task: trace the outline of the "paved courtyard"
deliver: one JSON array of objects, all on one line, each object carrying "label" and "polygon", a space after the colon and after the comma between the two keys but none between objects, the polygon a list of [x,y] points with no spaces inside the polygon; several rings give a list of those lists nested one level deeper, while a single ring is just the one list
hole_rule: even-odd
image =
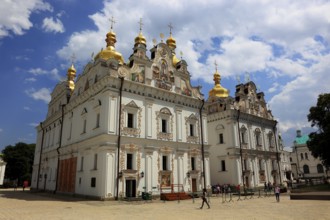
[{"label": "paved courtyard", "polygon": [[84,200],[65,196],[54,195],[45,193],[33,193],[29,191],[22,192],[22,190],[14,191],[11,189],[0,189],[0,220],[52,220],[65,219],[72,220],[76,219],[83,220],[91,220],[114,219],[118,220],[125,219],[187,219],[191,220],[196,219],[265,219],[306,219],[310,220],[317,219],[330,219],[330,201],[306,200],[291,200],[287,194],[282,194],[280,203],[275,202],[275,197],[253,198],[239,201],[235,197],[233,202],[227,202],[223,203],[221,197],[211,197],[211,209],[207,209],[205,205],[203,211],[199,209],[201,203],[201,199],[190,200],[165,202],[158,200],[154,200],[150,202],[99,201]]}]

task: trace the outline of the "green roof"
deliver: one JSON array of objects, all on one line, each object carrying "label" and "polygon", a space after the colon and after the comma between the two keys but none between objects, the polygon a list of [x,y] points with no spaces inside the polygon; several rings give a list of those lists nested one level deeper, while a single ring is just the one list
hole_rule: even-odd
[{"label": "green roof", "polygon": [[308,139],[309,141],[309,136],[307,135],[302,135],[304,136],[296,137],[295,139],[295,143],[299,145],[302,144],[307,144]]}]

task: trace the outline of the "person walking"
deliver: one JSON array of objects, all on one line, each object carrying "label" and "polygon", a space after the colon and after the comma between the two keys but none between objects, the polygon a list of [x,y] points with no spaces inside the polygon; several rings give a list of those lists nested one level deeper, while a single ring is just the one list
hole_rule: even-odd
[{"label": "person walking", "polygon": [[203,200],[202,205],[200,208],[200,209],[204,209],[203,208],[205,202],[208,206],[208,209],[210,209],[210,206],[208,202],[207,201],[207,197],[206,199],[207,193],[207,192],[205,188],[203,189],[202,200]]},{"label": "person walking", "polygon": [[280,200],[280,187],[277,185],[274,190],[276,199],[277,202],[281,201]]}]

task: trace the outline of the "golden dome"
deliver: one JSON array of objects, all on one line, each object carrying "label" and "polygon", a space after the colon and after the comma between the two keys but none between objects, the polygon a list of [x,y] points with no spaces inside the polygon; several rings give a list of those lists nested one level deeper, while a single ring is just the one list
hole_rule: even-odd
[{"label": "golden dome", "polygon": [[227,89],[223,88],[220,84],[221,77],[216,68],[216,72],[214,74],[214,80],[215,84],[214,88],[209,91],[209,97],[216,97],[225,98],[229,96],[229,93]]},{"label": "golden dome", "polygon": [[175,53],[173,53],[172,62],[173,62],[173,66],[176,66],[177,63],[181,61],[176,57]]},{"label": "golden dome", "polygon": [[73,62],[70,68],[68,68],[67,73],[67,77],[68,87],[69,87],[71,91],[73,91],[75,87],[74,80],[76,76],[76,70],[73,64]]},{"label": "golden dome", "polygon": [[143,35],[141,31],[139,34],[135,39],[135,46],[138,44],[144,44],[142,45],[146,46],[146,39],[144,35]]},{"label": "golden dome", "polygon": [[166,41],[167,45],[172,49],[175,49],[176,47],[176,41],[172,36],[172,34],[170,34],[170,36]]},{"label": "golden dome", "polygon": [[124,60],[121,53],[117,52],[115,49],[116,38],[116,34],[111,30],[111,31],[107,33],[105,41],[106,41],[107,45],[107,47],[103,50],[100,51],[95,57],[95,59],[101,58],[102,59],[107,60],[111,58],[113,58],[120,62],[118,63],[120,64],[124,64]]}]

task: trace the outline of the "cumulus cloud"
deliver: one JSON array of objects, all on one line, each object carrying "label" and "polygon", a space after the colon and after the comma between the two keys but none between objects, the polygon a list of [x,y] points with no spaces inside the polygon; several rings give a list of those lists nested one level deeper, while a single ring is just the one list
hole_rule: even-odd
[{"label": "cumulus cloud", "polygon": [[0,5],[0,38],[13,34],[20,35],[24,34],[24,30],[29,30],[33,25],[30,19],[30,15],[35,12],[42,11],[52,11],[52,6],[48,3],[41,0],[28,0],[30,1],[22,0],[14,0],[12,1],[2,1]]},{"label": "cumulus cloud", "polygon": [[49,18],[44,18],[43,22],[42,27],[43,28],[45,32],[64,33],[65,29],[62,22],[58,18],[48,17]]},{"label": "cumulus cloud", "polygon": [[51,90],[48,88],[42,88],[38,90],[36,90],[33,88],[30,89],[25,91],[26,94],[30,97],[36,100],[41,100],[48,104],[50,102],[51,98]]},{"label": "cumulus cloud", "polygon": [[[51,70],[45,70],[41,68],[32,68],[27,71],[29,73],[30,73],[35,76],[46,75],[50,77],[52,79],[58,81],[62,80],[62,76],[59,73],[58,69],[56,68],[55,68]],[[35,81],[35,78],[29,78],[25,80],[28,81]]]},{"label": "cumulus cloud", "polygon": [[[212,75],[214,71],[214,61],[218,61],[218,69],[224,78],[229,78],[249,72],[262,79],[262,83],[268,84],[270,88],[265,91],[274,114],[281,123],[281,128],[284,132],[294,128],[308,126],[306,119],[309,107],[315,103],[319,93],[329,92],[329,72],[330,34],[329,29],[330,13],[330,2],[324,0],[316,1],[302,0],[298,2],[282,0],[274,1],[264,1],[254,0],[248,1],[238,0],[234,1],[214,0],[205,2],[197,0],[173,1],[150,1],[145,0],[129,2],[125,1],[104,1],[104,8],[89,17],[96,26],[96,30],[85,30],[73,33],[64,46],[56,54],[63,59],[68,59],[67,54],[75,53],[78,61],[84,63],[88,61],[92,52],[96,53],[105,47],[104,38],[110,27],[109,17],[114,16],[117,21],[114,27],[117,37],[116,50],[121,52],[126,60],[132,52],[134,40],[138,33],[138,20],[141,16],[144,22],[143,33],[147,39],[148,48],[153,47],[152,38],[160,42],[159,33],[165,33],[166,39],[169,34],[168,23],[173,22],[173,36],[177,42],[177,54],[182,50],[184,58],[188,64],[188,68],[194,80],[200,79],[207,83],[212,83]],[[200,16],[202,12],[207,12]]]}]

